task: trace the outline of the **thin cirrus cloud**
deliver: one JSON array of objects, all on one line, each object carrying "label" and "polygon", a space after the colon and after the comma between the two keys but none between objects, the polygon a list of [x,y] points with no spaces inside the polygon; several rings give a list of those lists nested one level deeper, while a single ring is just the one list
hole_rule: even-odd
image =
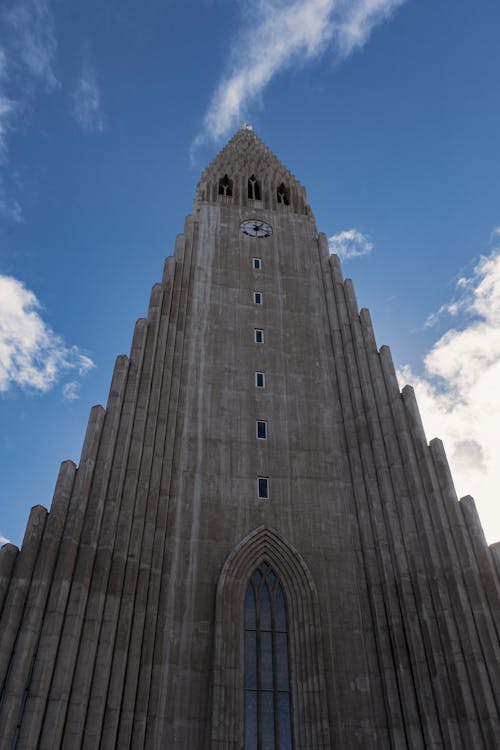
[{"label": "thin cirrus cloud", "polygon": [[406,0],[263,0],[251,0],[245,4],[244,19],[251,19],[251,23],[245,23],[233,42],[229,67],[216,89],[204,118],[202,129],[193,142],[191,149],[192,157],[199,146],[208,141],[220,139],[241,122],[242,117],[248,114],[249,105],[255,101],[276,74],[295,65],[300,66],[323,55],[329,50],[339,58],[343,59],[366,43],[373,28],[392,14]]},{"label": "thin cirrus cloud", "polygon": [[21,63],[25,71],[35,78],[43,82],[50,89],[57,88],[60,84],[54,73],[53,66],[57,45],[54,20],[50,7],[50,3],[46,0],[16,0],[5,7],[2,15],[2,19],[7,30],[8,45],[15,56],[16,61]]},{"label": "thin cirrus cloud", "polygon": [[329,237],[328,242],[330,252],[338,255],[342,260],[348,260],[370,254],[374,248],[374,243],[368,235],[364,234],[355,228],[342,231]]},{"label": "thin cirrus cloud", "polygon": [[9,188],[10,179],[7,168],[8,156],[8,134],[15,129],[17,121],[34,91],[36,86],[41,84],[48,91],[55,91],[60,85],[53,68],[57,46],[54,21],[49,2],[45,0],[12,0],[4,4],[0,14],[3,30],[3,37],[0,47],[0,164],[3,168],[0,174],[0,216],[14,222],[22,221],[22,210],[17,200],[11,196]]},{"label": "thin cirrus cloud", "polygon": [[96,72],[86,60],[83,65],[80,77],[73,94],[73,98],[72,115],[76,122],[87,132],[99,132],[103,130],[103,118],[101,106],[101,95]]},{"label": "thin cirrus cloud", "polygon": [[498,501],[498,489],[500,485],[500,462],[498,458],[498,448],[500,416],[500,319],[500,245],[480,258],[469,275],[458,280],[456,294],[451,303],[442,306],[434,321],[447,313],[454,323],[433,345],[424,359],[424,372],[418,376],[408,365],[400,369],[399,376],[401,381],[410,383],[414,386],[427,435],[441,437],[445,446],[459,496],[471,494],[475,497],[489,542],[500,540],[500,505]]},{"label": "thin cirrus cloud", "polygon": [[[35,294],[13,277],[0,275],[0,393],[4,393],[16,386],[26,391],[42,393],[48,392],[60,379],[64,373],[71,371],[83,376],[95,366],[92,360],[75,346],[68,347],[61,338],[45,323],[40,314],[40,305]],[[63,395],[66,399],[73,400],[78,396],[78,389],[74,383],[69,383],[63,390]]]}]

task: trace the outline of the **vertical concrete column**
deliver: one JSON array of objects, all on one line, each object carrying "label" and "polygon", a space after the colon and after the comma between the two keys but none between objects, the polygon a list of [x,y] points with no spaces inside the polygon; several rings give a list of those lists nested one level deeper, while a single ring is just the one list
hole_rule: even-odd
[{"label": "vertical concrete column", "polygon": [[176,563],[172,559],[172,550],[169,546],[169,538],[175,534],[176,510],[170,506],[172,467],[177,459],[180,441],[176,441],[178,427],[177,418],[184,408],[181,387],[185,374],[184,349],[188,304],[194,266],[193,245],[197,231],[197,223],[192,217],[188,217],[185,228],[185,249],[184,262],[176,279],[175,298],[172,303],[172,308],[178,311],[169,352],[171,359],[171,386],[165,438],[165,452],[161,469],[157,531],[155,535],[154,566],[155,588],[152,592],[159,601],[146,626],[149,633],[152,626],[157,635],[154,642],[145,643],[145,650],[141,659],[138,690],[135,708],[132,741],[134,747],[153,747],[162,742],[163,732],[167,713],[172,709],[168,702],[173,699],[172,667],[170,646],[173,633],[172,623],[174,618],[175,582],[170,573],[171,565]]},{"label": "vertical concrete column", "polygon": [[[430,458],[430,453],[427,448],[425,436],[413,389],[407,386],[403,390],[404,401],[414,439],[415,449],[420,453],[423,478],[427,476],[429,467],[433,467]],[[488,635],[488,625],[492,624],[489,612],[491,607],[491,601],[482,615],[483,625],[486,625],[484,632],[480,632],[480,637],[487,654],[486,663],[491,657],[497,664],[500,655],[498,648],[498,635],[494,632]],[[447,532],[441,539],[437,540],[435,546],[438,553],[443,553],[447,548],[447,544],[450,543],[448,518],[444,517],[441,526],[441,530]],[[434,494],[434,501],[429,508],[429,515],[433,517],[437,523],[440,519],[441,508]],[[488,553],[488,549],[477,515],[473,513],[477,520],[479,532],[480,547]],[[458,611],[457,625],[461,634],[464,630],[464,610]],[[494,570],[491,566],[491,560],[486,557],[489,573],[495,578]],[[492,592],[493,598],[498,597],[498,593],[495,580]],[[443,583],[443,590],[448,594],[448,581]],[[483,581],[487,580],[486,570],[481,572]],[[435,487],[429,487],[429,496],[433,496],[432,491]],[[457,576],[453,575],[453,580],[457,581]],[[478,648],[477,656],[481,659]],[[440,484],[436,481],[436,487]],[[483,622],[486,617],[487,622]],[[477,638],[473,635],[473,639]]]},{"label": "vertical concrete column", "polygon": [[500,542],[497,542],[490,545],[490,550],[495,566],[498,578],[500,579]]},{"label": "vertical concrete column", "polygon": [[[162,327],[160,323],[160,315],[165,297],[165,288],[159,285],[153,288],[148,318],[149,333],[144,358],[142,374],[137,403],[143,413],[141,420],[142,441],[140,454],[130,456],[127,484],[129,481],[135,489],[133,516],[131,522],[126,563],[123,573],[123,589],[126,593],[126,599],[121,600],[116,627],[115,645],[110,664],[107,705],[115,707],[113,691],[114,687],[115,661],[119,672],[118,684],[121,695],[125,675],[129,668],[127,649],[131,625],[138,606],[138,597],[147,596],[147,583],[144,591],[137,591],[137,578],[143,566],[148,567],[147,561],[142,562],[141,545],[144,529],[144,518],[147,511],[149,483],[149,455],[151,439],[154,434],[158,405],[155,398],[155,388],[154,375],[158,360],[162,360]],[[91,705],[92,713],[87,717],[83,747],[91,747],[101,732],[105,706],[95,701],[96,692],[93,688]],[[114,742],[102,735],[101,740],[104,746],[114,746]],[[132,462],[135,474],[131,473]]]},{"label": "vertical concrete column", "polygon": [[472,724],[474,717],[474,702],[467,683],[459,632],[453,612],[453,606],[446,583],[446,568],[447,550],[451,539],[446,519],[440,519],[440,506],[435,484],[429,471],[429,459],[425,434],[415,419],[410,417],[406,404],[410,394],[405,388],[401,396],[389,348],[381,347],[380,359],[390,401],[391,410],[398,425],[397,435],[411,499],[410,504],[418,531],[420,574],[429,594],[422,602],[421,613],[427,658],[433,679],[433,683],[443,735],[452,746],[468,747],[473,739],[468,726],[462,722],[462,714],[456,709],[457,703],[453,698],[458,680],[462,684]]},{"label": "vertical concrete column", "polygon": [[[134,421],[137,391],[140,375],[148,326],[146,318],[136,322],[130,357],[126,370],[126,383],[120,413],[120,421],[115,440],[115,446],[104,506],[100,532],[98,538],[93,571],[82,637],[85,647],[79,651],[74,680],[74,686],[70,699],[66,731],[71,727],[71,742],[79,745],[87,708],[94,671],[99,669],[101,665],[96,659],[103,628],[103,620],[106,614],[107,589],[111,575],[112,561],[116,543],[116,555],[126,556],[126,548],[121,547],[122,541],[119,535],[118,522],[122,504],[123,486],[125,479],[132,429]],[[105,658],[111,659],[112,645],[108,642],[103,653]]]},{"label": "vertical concrete column", "polygon": [[130,436],[126,462],[124,469],[120,508],[117,521],[115,541],[112,552],[110,573],[107,582],[106,597],[95,665],[82,737],[82,747],[95,747],[101,741],[102,724],[106,707],[110,710],[113,703],[111,695],[113,665],[119,653],[120,669],[126,670],[126,657],[123,650],[124,645],[119,632],[122,617],[131,618],[134,606],[134,595],[127,585],[126,572],[129,565],[138,566],[140,561],[137,555],[131,555],[130,545],[134,543],[134,521],[137,510],[138,483],[143,450],[153,366],[157,345],[159,312],[164,294],[164,286],[156,285],[152,288],[147,325],[141,345],[141,367],[133,391],[133,423],[129,424]]},{"label": "vertical concrete column", "polygon": [[21,549],[17,557],[12,575],[11,582],[0,621],[0,630],[1,634],[0,645],[0,684],[2,688],[2,698],[5,691],[6,680],[18,631],[24,612],[26,600],[46,521],[47,511],[42,505],[32,507],[27,525]]},{"label": "vertical concrete column", "polygon": [[64,737],[66,741],[79,744],[83,730],[94,670],[98,668],[95,663],[101,632],[118,523],[133,422],[137,391],[137,385],[141,369],[148,324],[146,318],[136,322],[130,358],[126,358],[126,374],[125,383],[120,381],[121,403],[119,424],[116,428],[114,440],[115,444],[105,497],[99,534],[96,538],[96,547],[94,565],[82,633],[82,646],[79,651],[72,691],[69,704]]},{"label": "vertical concrete column", "polygon": [[[153,375],[153,380],[141,473],[140,485],[147,484],[148,497],[142,532],[140,555],[141,564],[137,576],[135,605],[129,633],[126,674],[122,681],[123,689],[117,746],[129,746],[134,720],[139,724],[144,702],[149,699],[149,681],[156,630],[162,556],[166,533],[163,510],[165,499],[160,497],[161,472],[168,449],[165,442],[172,387],[172,367],[175,336],[176,306],[174,302],[175,262],[170,258],[169,269],[169,283],[163,302],[161,313],[158,345]],[[116,730],[111,723],[106,723],[103,741],[110,743]]]},{"label": "vertical concrete column", "polygon": [[[22,747],[27,749],[37,747],[48,698],[50,686],[59,645],[65,611],[90,489],[104,420],[104,409],[100,406],[94,406],[91,411],[79,465],[74,482],[64,530],[64,537],[60,547],[44,617],[37,655],[30,682],[30,693],[27,700],[24,719],[21,731],[23,738]],[[54,746],[50,744],[40,746],[52,750]],[[53,698],[57,706],[57,697]]]},{"label": "vertical concrete column", "polygon": [[[491,687],[487,671],[492,668],[497,672],[499,660],[497,639],[489,612],[489,608],[461,510],[455,491],[448,463],[442,442],[434,438],[428,446],[442,498],[443,506],[448,516],[454,545],[453,555],[455,559],[455,566],[447,578],[450,589],[456,623],[461,638],[465,676],[457,653],[454,659],[453,670],[455,690],[455,701],[463,705],[461,721],[473,736],[468,746],[480,747],[483,741],[488,747],[487,726],[488,722],[484,720],[484,707],[488,705]],[[485,654],[481,642],[488,645]]]},{"label": "vertical concrete column", "polygon": [[[103,478],[101,470],[102,461],[105,466],[104,476],[106,477],[114,447],[114,435],[120,407],[120,396],[115,399],[111,398],[112,408],[110,412],[103,411],[103,420],[100,432],[99,443],[92,461],[91,476],[85,491],[86,502],[79,526],[79,538],[74,550],[74,565],[59,646],[45,719],[42,740],[43,747],[58,747],[62,734],[80,640],[82,620],[92,573],[93,553],[95,549],[94,535],[98,533],[103,501]],[[120,362],[114,375],[112,389],[120,392],[127,363]]]},{"label": "vertical concrete column", "polygon": [[[479,569],[493,618],[494,623],[498,623],[498,628],[500,628],[500,591],[499,582],[482,527],[474,500],[470,495],[460,498],[460,504]],[[500,631],[496,634],[500,636]]]},{"label": "vertical concrete column", "polygon": [[[445,570],[438,548],[444,544],[443,534],[450,536],[446,526],[438,533],[435,529],[429,511],[429,503],[436,492],[430,479],[427,463],[425,436],[423,442],[424,450],[422,458],[414,446],[414,438],[409,430],[401,396],[389,349],[382,346],[380,353],[380,361],[387,390],[387,396],[396,427],[396,435],[411,500],[407,500],[406,507],[413,515],[417,533],[407,543],[418,598],[422,632],[433,689],[438,707],[438,714],[444,741],[456,747],[469,746],[470,737],[467,731],[463,732],[462,715],[455,708],[456,704],[451,695],[455,693],[456,677],[450,677],[450,669],[463,670],[459,636],[447,588],[444,584]],[[455,654],[450,661],[450,653]]]},{"label": "vertical concrete column", "polygon": [[416,689],[422,735],[427,745],[442,742],[442,730],[438,719],[436,687],[430,679],[429,666],[425,659],[425,633],[418,602],[429,602],[430,594],[422,573],[423,563],[407,480],[397,438],[398,427],[390,410],[374,341],[371,338],[371,323],[364,312],[362,320],[357,312],[357,307],[350,280],[346,280],[345,285],[358,369],[366,412],[368,439],[372,449],[385,512],[389,526],[404,625],[406,631],[411,670]]},{"label": "vertical concrete column", "polygon": [[19,551],[18,547],[11,543],[5,543],[0,550],[0,615],[1,615],[3,608],[16,558]]},{"label": "vertical concrete column", "polygon": [[[376,746],[384,747],[389,740],[383,728],[390,724],[396,744],[404,742],[405,733],[398,687],[396,683],[395,666],[391,656],[392,648],[390,641],[388,609],[385,605],[383,591],[384,585],[380,575],[390,567],[386,534],[380,507],[380,498],[371,451],[359,443],[353,404],[356,395],[352,392],[351,372],[348,367],[343,337],[345,333],[345,312],[342,316],[343,278],[338,256],[326,254],[326,263],[331,272],[324,275],[325,295],[329,315],[333,360],[339,388],[339,397],[346,440],[347,454],[353,486],[360,538],[360,547],[363,551],[363,565],[366,578],[373,625],[376,641],[376,657],[380,666],[372,671],[371,680],[375,681],[374,696],[382,697],[387,717],[379,716],[378,721],[382,735]],[[334,725],[332,729],[339,742],[343,742]],[[382,687],[378,688],[379,675],[382,675]]]},{"label": "vertical concrete column", "polygon": [[[59,697],[58,710],[60,718],[57,733],[52,736],[53,746],[58,746],[62,733],[63,724],[62,717],[66,717],[64,723],[66,735],[73,738],[74,726],[71,705],[81,706],[86,702],[85,679],[78,669],[78,662],[85,665],[85,670],[91,669],[98,633],[99,621],[92,612],[87,620],[88,627],[84,629],[84,621],[88,600],[90,587],[96,583],[93,576],[96,551],[104,511],[111,468],[114,459],[117,433],[120,422],[123,399],[128,370],[128,357],[121,356],[116,359],[107,405],[100,444],[95,466],[92,487],[87,506],[67,608],[69,615],[64,624],[61,639],[60,654],[64,654],[64,669],[56,669],[52,689]],[[68,712],[66,716],[66,708],[69,704]]]},{"label": "vertical concrete column", "polygon": [[44,529],[32,578],[24,615],[19,628],[8,678],[5,685],[4,700],[0,709],[0,735],[6,743],[11,743],[15,732],[24,693],[28,687],[27,682],[32,664],[35,657],[49,588],[62,535],[76,470],[75,463],[66,460],[61,466],[50,511]]}]

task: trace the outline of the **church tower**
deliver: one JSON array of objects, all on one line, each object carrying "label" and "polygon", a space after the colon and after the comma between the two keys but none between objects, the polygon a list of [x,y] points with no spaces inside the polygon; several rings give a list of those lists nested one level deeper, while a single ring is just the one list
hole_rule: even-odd
[{"label": "church tower", "polygon": [[0,750],[126,750],[398,750],[409,749],[492,750],[500,747],[499,702],[499,595],[500,545],[487,546],[471,497],[457,499],[441,442],[427,442],[411,387],[400,392],[388,347],[377,348],[368,311],[358,309],[352,283],[343,279],[338,257],[329,254],[325,235],[319,234],[303,187],[248,127],[242,127],[201,175],[192,212],[165,265],[162,281],[153,287],[147,318],[137,321],[130,356],[118,356],[106,408],[92,408],[79,465],[62,462],[51,508],[33,507],[21,550],[8,543],[0,550]]}]

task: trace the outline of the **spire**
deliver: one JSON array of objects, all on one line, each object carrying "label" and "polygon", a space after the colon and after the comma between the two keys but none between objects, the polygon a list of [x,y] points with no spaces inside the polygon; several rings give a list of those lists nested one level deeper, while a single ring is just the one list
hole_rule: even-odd
[{"label": "spire", "polygon": [[[219,196],[231,198],[231,203],[238,205],[248,205],[247,200],[252,200],[251,206],[274,209],[278,205],[289,206],[294,213],[310,213],[307,201],[305,189],[294,176],[255,133],[251,125],[243,124],[202,173],[196,195],[195,206],[205,202],[213,202],[219,200]],[[255,181],[258,187],[255,193],[247,186],[250,181]]]}]

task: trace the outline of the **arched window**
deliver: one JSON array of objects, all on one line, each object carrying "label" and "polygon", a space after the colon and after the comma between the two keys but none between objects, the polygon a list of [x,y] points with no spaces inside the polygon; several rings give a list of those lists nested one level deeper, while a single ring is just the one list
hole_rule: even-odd
[{"label": "arched window", "polygon": [[233,184],[232,179],[231,181],[228,177],[225,173],[224,177],[219,180],[218,193],[219,195],[228,196],[232,196]]},{"label": "arched window", "polygon": [[245,669],[244,680],[245,702],[244,716],[245,730],[245,750],[292,750],[291,708],[288,661],[288,634],[286,608],[282,586],[277,576],[268,563],[264,562],[254,572],[246,589],[244,618],[245,640]]},{"label": "arched window", "polygon": [[285,186],[283,181],[277,189],[277,202],[285,205],[289,205],[290,203],[289,190]]},{"label": "arched window", "polygon": [[248,198],[255,200],[261,200],[261,191],[260,184],[253,174],[248,181]]},{"label": "arched window", "polygon": [[212,748],[243,748],[247,750],[289,750],[293,748],[327,748],[331,746],[318,597],[312,577],[302,557],[276,530],[262,525],[240,541],[227,557],[220,574],[217,589],[211,735]]}]

